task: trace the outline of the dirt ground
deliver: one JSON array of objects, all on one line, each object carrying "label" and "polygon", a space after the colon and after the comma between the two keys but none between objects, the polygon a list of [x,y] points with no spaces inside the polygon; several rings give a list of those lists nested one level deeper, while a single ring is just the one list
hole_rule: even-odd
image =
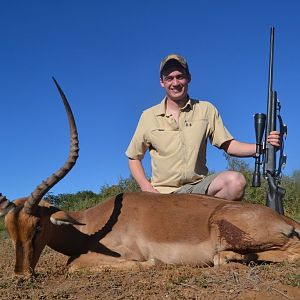
[{"label": "dirt ground", "polygon": [[290,264],[284,264],[244,265],[236,263],[231,263],[219,268],[213,267],[199,268],[201,267],[163,265],[134,270],[115,270],[107,268],[97,272],[91,272],[87,270],[81,270],[73,273],[69,273],[66,266],[67,257],[48,248],[45,249],[36,269],[37,274],[36,278],[25,278],[13,276],[14,260],[10,239],[1,239],[0,244],[0,299],[114,299],[241,299],[245,300],[278,299],[300,299],[300,263]]}]

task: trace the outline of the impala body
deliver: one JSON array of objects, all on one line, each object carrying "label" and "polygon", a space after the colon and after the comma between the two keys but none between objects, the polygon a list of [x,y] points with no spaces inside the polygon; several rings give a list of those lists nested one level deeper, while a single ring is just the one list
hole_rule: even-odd
[{"label": "impala body", "polygon": [[78,156],[78,138],[74,118],[66,98],[56,82],[67,112],[71,133],[71,145],[68,159],[62,168],[44,181],[27,197],[10,202],[4,196],[0,196],[0,215],[5,215],[5,225],[15,248],[15,274],[33,274],[34,270],[42,251],[46,245],[70,257],[68,263],[73,269],[82,267],[97,268],[104,266],[133,266],[138,263],[147,265],[155,263],[209,265],[218,265],[231,261],[255,261],[259,260],[275,262],[300,260],[300,225],[295,221],[279,214],[266,206],[229,201],[209,196],[185,194],[160,194],[143,192],[120,194],[92,208],[77,212],[65,212],[43,201],[42,197],[60,180],[69,172],[74,165]]},{"label": "impala body", "polygon": [[92,208],[79,212],[64,212],[42,201],[33,215],[28,215],[23,208],[26,198],[17,200],[18,206],[6,213],[5,224],[14,244],[16,255],[16,263],[15,270],[16,274],[32,273],[43,249],[47,245],[53,249],[70,257],[69,262],[73,268],[83,267],[96,268],[103,266],[120,265],[129,266],[137,262],[177,264],[218,265],[233,260],[239,261],[262,260],[276,262],[285,261],[292,261],[300,258],[300,225],[294,221],[278,214],[270,208],[259,205],[233,202],[207,196],[182,194],[166,195],[142,192],[120,194]]}]

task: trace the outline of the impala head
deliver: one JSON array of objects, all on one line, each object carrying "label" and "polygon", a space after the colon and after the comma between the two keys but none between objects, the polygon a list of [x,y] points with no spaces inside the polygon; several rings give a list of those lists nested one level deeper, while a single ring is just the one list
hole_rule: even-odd
[{"label": "impala head", "polygon": [[53,79],[60,94],[65,107],[69,122],[71,137],[70,149],[68,158],[64,165],[57,171],[36,187],[29,197],[17,199],[13,202],[8,201],[5,197],[0,194],[0,216],[5,216],[5,226],[13,242],[16,257],[15,270],[15,274],[32,274],[42,251],[51,235],[52,225],[49,218],[56,219],[52,215],[58,212],[61,213],[58,209],[41,200],[44,195],[72,169],[78,157],[79,148],[78,147],[78,136],[75,121],[69,104],[62,90],[54,78]]}]

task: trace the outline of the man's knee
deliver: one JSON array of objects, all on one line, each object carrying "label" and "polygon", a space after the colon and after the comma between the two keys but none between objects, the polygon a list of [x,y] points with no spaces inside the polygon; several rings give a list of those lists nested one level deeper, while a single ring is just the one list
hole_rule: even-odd
[{"label": "man's knee", "polygon": [[207,193],[209,195],[220,197],[229,200],[240,200],[243,198],[246,184],[246,181],[244,177],[241,173],[234,171],[226,171],[221,173],[212,181],[212,182],[209,187]]},{"label": "man's knee", "polygon": [[235,171],[228,171],[226,178],[228,186],[228,188],[232,190],[233,199],[231,200],[240,200],[243,198],[245,190],[246,184],[246,180],[244,176],[240,173]]}]

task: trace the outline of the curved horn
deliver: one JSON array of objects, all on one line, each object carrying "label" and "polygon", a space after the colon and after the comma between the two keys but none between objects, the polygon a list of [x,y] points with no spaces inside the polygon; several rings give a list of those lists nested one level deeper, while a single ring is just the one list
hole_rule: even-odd
[{"label": "curved horn", "polygon": [[40,184],[35,189],[28,198],[24,205],[24,211],[29,214],[33,214],[40,201],[45,194],[57,183],[70,171],[75,164],[77,159],[79,155],[79,149],[78,144],[79,144],[77,131],[74,117],[70,106],[62,90],[57,82],[54,77],[52,77],[55,84],[60,94],[62,100],[64,104],[68,119],[70,130],[70,134],[71,138],[70,145],[69,155],[67,160],[63,166],[53,174]]}]

